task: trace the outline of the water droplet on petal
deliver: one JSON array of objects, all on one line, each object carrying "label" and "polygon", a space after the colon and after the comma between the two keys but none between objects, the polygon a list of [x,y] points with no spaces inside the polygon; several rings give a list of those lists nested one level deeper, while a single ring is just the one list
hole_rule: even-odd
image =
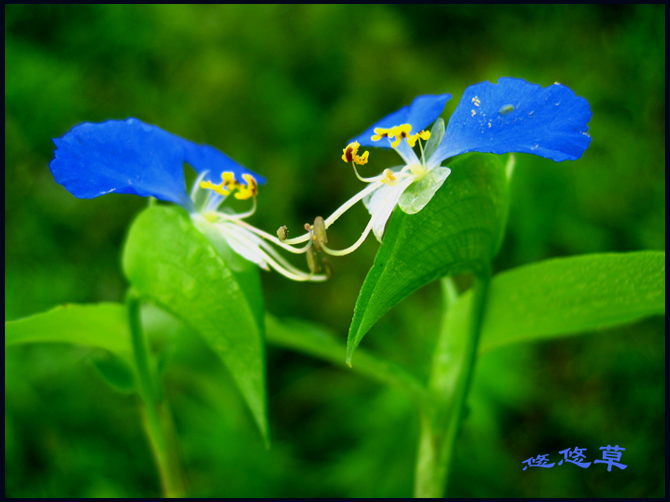
[{"label": "water droplet on petal", "polygon": [[515,108],[514,106],[510,104],[506,104],[501,107],[498,112],[501,115],[505,115],[515,110]]}]

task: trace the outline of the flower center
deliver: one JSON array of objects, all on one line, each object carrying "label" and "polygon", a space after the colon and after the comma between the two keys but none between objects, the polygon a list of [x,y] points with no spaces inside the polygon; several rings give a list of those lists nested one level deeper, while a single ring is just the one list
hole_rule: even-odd
[{"label": "flower center", "polygon": [[203,214],[204,218],[211,223],[215,223],[219,218],[218,212],[214,211],[208,211]]},{"label": "flower center", "polygon": [[408,167],[411,173],[417,177],[417,182],[421,179],[426,175],[428,171],[426,167],[424,165],[420,164],[415,164],[408,166]]}]

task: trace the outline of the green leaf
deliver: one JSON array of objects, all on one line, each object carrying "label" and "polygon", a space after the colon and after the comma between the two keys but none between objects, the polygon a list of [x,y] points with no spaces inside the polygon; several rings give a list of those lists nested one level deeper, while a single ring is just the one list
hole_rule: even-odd
[{"label": "green leaf", "polygon": [[227,367],[246,401],[266,441],[269,437],[266,400],[263,319],[258,314],[262,309],[258,273],[233,272],[209,240],[197,230],[186,213],[175,207],[153,206],[141,213],[131,227],[124,251],[123,266],[127,277],[140,294],[149,298],[199,332]]},{"label": "green leaf", "polygon": [[[632,322],[646,317],[665,314],[665,252],[644,251],[618,254],[595,254],[547,260],[506,271],[494,276],[490,286],[487,309],[483,325],[480,352],[517,342],[530,342],[582,333]],[[461,296],[448,314],[449,331],[456,334],[466,327],[471,298],[469,292]]]},{"label": "green leaf", "polygon": [[92,352],[91,359],[93,365],[108,384],[116,390],[126,393],[134,390],[134,379],[132,367],[132,350],[127,321],[127,311],[124,305],[112,303],[102,303],[87,305],[68,304],[16,321],[5,322],[6,332],[5,341],[6,347],[26,343],[71,343],[101,350]]},{"label": "green leaf", "polygon": [[5,347],[23,343],[56,342],[69,343],[104,349],[116,355],[126,359],[131,357],[132,351],[128,327],[127,312],[124,305],[113,303],[98,303],[100,304],[82,305],[67,304],[23,319],[5,322]]},{"label": "green leaf", "polygon": [[425,208],[416,214],[409,215],[397,209],[391,219],[382,244],[361,289],[356,305],[348,339],[347,361],[350,363],[353,352],[369,329],[390,309],[415,290],[440,277],[486,268],[499,247],[507,213],[508,199],[508,185],[504,165],[505,157],[486,154],[467,154],[449,163],[452,173]]}]

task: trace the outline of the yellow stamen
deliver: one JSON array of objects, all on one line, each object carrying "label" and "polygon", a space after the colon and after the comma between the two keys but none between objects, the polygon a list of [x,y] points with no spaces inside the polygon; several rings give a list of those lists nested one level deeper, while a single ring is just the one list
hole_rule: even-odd
[{"label": "yellow stamen", "polygon": [[359,142],[352,142],[343,149],[343,154],[342,159],[347,163],[353,162],[354,157],[357,153],[360,146]]},{"label": "yellow stamen", "polygon": [[423,130],[418,133],[407,138],[407,140],[408,144],[412,147],[414,147],[418,139],[428,140],[432,134],[428,131]]},{"label": "yellow stamen", "polygon": [[235,177],[233,172],[223,172],[221,175],[223,182],[224,185],[229,185],[233,186],[237,184]]},{"label": "yellow stamen", "polygon": [[388,186],[392,186],[396,184],[397,183],[397,179],[394,175],[392,171],[389,169],[385,169],[383,173],[383,177],[380,181],[383,183],[387,184]]},{"label": "yellow stamen", "polygon": [[235,198],[243,200],[256,196],[258,191],[257,187],[258,185],[254,177],[248,174],[242,174],[243,179],[246,181],[246,185],[237,182],[233,172],[222,172],[221,177],[223,182],[217,185],[209,181],[203,181],[200,183],[200,187],[206,189],[210,189],[223,196],[229,195],[232,191],[236,189]]},{"label": "yellow stamen", "polygon": [[375,128],[374,131],[375,134],[371,137],[372,142],[373,141],[378,141],[383,138],[389,136],[389,133],[390,129],[380,128]]},{"label": "yellow stamen", "polygon": [[218,185],[216,185],[209,181],[203,181],[200,183],[200,187],[206,189],[210,189],[223,196],[226,196],[230,194],[230,191],[225,189],[226,184],[222,183]]},{"label": "yellow stamen", "polygon": [[242,175],[243,179],[247,182],[247,185],[237,184],[237,191],[235,194],[235,198],[242,200],[245,200],[256,196],[258,191],[257,186],[257,182],[254,177],[246,173]]},{"label": "yellow stamen", "polygon": [[363,165],[367,163],[368,161],[369,153],[370,152],[366,151],[360,156],[356,156],[354,157],[354,161],[356,164]]},{"label": "yellow stamen", "polygon": [[389,134],[388,132],[389,137],[394,137],[396,138],[392,145],[393,148],[397,147],[403,138],[409,138],[412,127],[410,124],[401,124],[403,125],[396,126],[390,129]]},{"label": "yellow stamen", "polygon": [[368,151],[364,152],[361,156],[357,155],[360,145],[358,142],[351,142],[343,151],[342,160],[348,163],[352,162],[356,164],[363,165],[368,162],[369,153]]}]

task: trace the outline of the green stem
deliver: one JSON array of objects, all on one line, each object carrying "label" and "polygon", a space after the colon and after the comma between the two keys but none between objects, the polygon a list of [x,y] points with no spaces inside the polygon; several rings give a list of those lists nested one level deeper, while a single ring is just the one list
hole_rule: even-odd
[{"label": "green stem", "polygon": [[[433,360],[429,389],[432,404],[421,409],[421,428],[415,480],[415,496],[436,498],[443,497],[452,464],[455,444],[474,373],[478,345],[485,311],[490,275],[488,267],[475,274],[472,305],[466,338],[459,335],[449,328],[455,322],[445,313]],[[450,281],[443,281],[443,289],[445,296],[445,308],[454,300]]]},{"label": "green stem", "polygon": [[139,390],[139,394],[144,404],[143,413],[145,427],[160,476],[164,497],[180,497],[185,495],[185,483],[178,452],[177,438],[172,417],[167,402],[163,399],[159,379],[149,359],[149,352],[146,339],[143,332],[140,315],[140,299],[134,291],[130,290],[126,297],[131,335]]}]

